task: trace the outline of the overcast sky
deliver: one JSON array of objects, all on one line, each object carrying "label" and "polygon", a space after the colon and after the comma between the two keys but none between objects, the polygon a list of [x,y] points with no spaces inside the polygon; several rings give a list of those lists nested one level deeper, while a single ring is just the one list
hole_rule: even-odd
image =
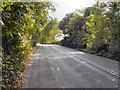
[{"label": "overcast sky", "polygon": [[56,8],[56,12],[55,12],[52,14],[51,15],[52,17],[57,18],[59,19],[57,20],[61,20],[65,15],[67,13],[73,12],[77,9],[83,9],[83,8],[92,6],[95,2],[97,0],[49,0],[52,1]]}]

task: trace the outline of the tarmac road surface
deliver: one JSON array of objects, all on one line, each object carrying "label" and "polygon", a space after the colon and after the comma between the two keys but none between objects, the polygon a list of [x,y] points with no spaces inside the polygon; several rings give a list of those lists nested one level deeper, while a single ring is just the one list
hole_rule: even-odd
[{"label": "tarmac road surface", "polygon": [[105,58],[90,54],[89,54],[76,50],[61,46],[52,44],[39,44],[30,64],[30,65],[26,72],[26,76],[23,82],[22,88],[118,88],[118,62]]}]

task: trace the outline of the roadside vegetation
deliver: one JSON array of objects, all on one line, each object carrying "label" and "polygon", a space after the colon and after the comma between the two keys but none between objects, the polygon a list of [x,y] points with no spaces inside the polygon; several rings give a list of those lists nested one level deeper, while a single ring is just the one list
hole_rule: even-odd
[{"label": "roadside vegetation", "polygon": [[75,12],[66,14],[66,15],[60,22],[59,27],[63,32],[64,36],[65,35],[64,39],[59,44],[68,47],[73,48],[84,51],[90,53],[95,54],[113,59],[120,60],[120,50],[119,46],[120,36],[120,2],[97,2],[97,3],[92,6],[93,7],[88,7],[83,10],[76,10]]},{"label": "roadside vegetation", "polygon": [[40,2],[1,2],[2,8],[2,50],[2,89],[7,89],[18,88],[21,80],[22,73],[24,72],[26,65],[27,62],[30,58],[35,49],[36,44],[37,42],[44,43],[49,43],[54,42],[56,41],[54,37],[57,33],[58,35],[61,33],[58,27],[58,23],[57,19],[52,19],[49,15],[49,10],[53,11],[54,13],[55,9],[51,2],[47,1],[42,1]]},{"label": "roadside vegetation", "polygon": [[[85,8],[84,10],[77,10],[74,12],[66,15],[60,22],[56,19],[51,18],[49,14],[50,9],[53,13],[55,10],[55,8],[51,2],[42,0],[43,1],[37,2],[0,2],[2,9],[2,18],[0,18],[0,23],[2,26],[2,45],[0,46],[2,49],[2,55],[0,51],[0,53],[2,57],[2,89],[6,89],[19,88],[21,81],[22,75],[24,71],[28,64],[28,62],[32,55],[35,51],[36,43],[53,43],[57,42],[56,37],[61,35],[62,32],[65,36],[63,40],[59,42],[59,44],[64,46],[81,50],[86,52],[93,53],[103,56],[118,60],[120,60],[120,55],[119,40],[120,35],[119,31],[120,27],[120,2],[105,2],[100,3],[98,2],[92,7]],[[1,76],[0,79],[1,81]]]}]

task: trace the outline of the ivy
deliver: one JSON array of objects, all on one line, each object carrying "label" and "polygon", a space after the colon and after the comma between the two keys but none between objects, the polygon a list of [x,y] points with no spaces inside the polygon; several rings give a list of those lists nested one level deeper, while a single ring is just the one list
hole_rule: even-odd
[{"label": "ivy", "polygon": [[21,80],[20,74],[24,72],[26,59],[28,58],[28,55],[37,42],[40,42],[42,36],[41,35],[42,31],[46,30],[45,29],[45,27],[49,19],[48,16],[49,16],[48,11],[54,9],[54,7],[51,2],[47,1],[44,2],[42,1],[37,3],[29,2],[24,2],[26,3],[20,2],[2,2],[2,23],[3,21],[2,30],[2,49],[3,47],[2,56],[2,89],[9,89],[16,88],[17,85],[20,84],[20,78]]}]

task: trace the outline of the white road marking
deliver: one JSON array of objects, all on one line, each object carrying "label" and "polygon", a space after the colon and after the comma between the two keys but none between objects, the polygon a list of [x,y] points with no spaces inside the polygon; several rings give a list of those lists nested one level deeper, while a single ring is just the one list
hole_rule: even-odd
[{"label": "white road marking", "polygon": [[[106,72],[116,76],[118,77],[119,73],[118,75],[118,72],[113,71],[98,64],[91,62],[90,62],[86,60],[82,61],[84,60],[81,59],[82,60],[81,63],[87,65],[85,64],[89,64],[96,67],[97,68],[98,68]],[[74,59],[75,60],[79,61],[80,63],[80,59],[79,59],[65,52],[64,51],[52,46],[52,48],[53,48],[61,52],[62,53],[63,53],[68,56]]]}]

